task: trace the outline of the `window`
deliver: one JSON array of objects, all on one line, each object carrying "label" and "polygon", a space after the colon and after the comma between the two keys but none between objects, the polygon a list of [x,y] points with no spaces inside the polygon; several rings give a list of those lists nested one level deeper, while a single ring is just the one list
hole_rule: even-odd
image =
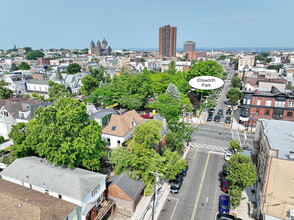
[{"label": "window", "polygon": [[251,99],[247,99],[247,105],[250,105],[251,101]]},{"label": "window", "polygon": [[97,194],[100,189],[100,185],[101,184],[97,185],[91,193],[92,195],[92,197]]},{"label": "window", "polygon": [[287,117],[292,117],[293,113],[291,112],[287,112]]},{"label": "window", "polygon": [[107,138],[107,144],[110,145],[110,138]]},{"label": "window", "polygon": [[247,101],[246,99],[243,99],[243,104],[245,105]]},{"label": "window", "polygon": [[260,109],[257,108],[256,110],[256,114],[259,114]]},{"label": "window", "polygon": [[58,194],[58,198],[62,199],[62,195]]},{"label": "window", "polygon": [[24,113],[19,112],[21,113],[19,113],[20,118],[25,118]]},{"label": "window", "polygon": [[285,101],[275,101],[275,107],[285,107]]},{"label": "window", "polygon": [[265,113],[265,115],[270,115],[270,110],[266,110]]},{"label": "window", "polygon": [[294,101],[289,101],[288,106],[289,107],[294,107]]},{"label": "window", "polygon": [[7,111],[3,111],[3,115],[7,117],[9,116],[8,112]]},{"label": "window", "polygon": [[121,145],[121,141],[119,139],[117,142],[118,145]]},{"label": "window", "polygon": [[257,105],[261,105],[261,99],[257,99]]},{"label": "window", "polygon": [[266,106],[271,106],[272,104],[272,100],[266,100]]},{"label": "window", "polygon": [[49,194],[49,190],[45,190],[45,194]]},{"label": "window", "polygon": [[116,126],[112,126],[111,131],[115,131],[116,130]]}]

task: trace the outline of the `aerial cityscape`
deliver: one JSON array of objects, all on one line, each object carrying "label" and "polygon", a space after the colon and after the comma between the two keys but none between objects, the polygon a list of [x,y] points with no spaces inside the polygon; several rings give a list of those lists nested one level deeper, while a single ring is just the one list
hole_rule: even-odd
[{"label": "aerial cityscape", "polygon": [[281,2],[271,0],[238,2],[186,0],[182,2],[168,1],[128,2],[68,1],[14,1],[2,0],[0,18],[3,22],[0,38],[0,220],[223,220],[294,220],[294,43],[292,23],[294,19],[294,1],[288,0]]}]

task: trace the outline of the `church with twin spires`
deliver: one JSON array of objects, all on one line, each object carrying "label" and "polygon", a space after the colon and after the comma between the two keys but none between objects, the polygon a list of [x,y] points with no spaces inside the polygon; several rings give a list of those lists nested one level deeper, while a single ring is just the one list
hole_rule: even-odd
[{"label": "church with twin spires", "polygon": [[98,56],[106,56],[111,54],[112,50],[110,46],[108,46],[108,42],[104,38],[101,44],[99,40],[98,39],[96,46],[93,40],[91,41],[90,46],[91,54],[94,54]]}]

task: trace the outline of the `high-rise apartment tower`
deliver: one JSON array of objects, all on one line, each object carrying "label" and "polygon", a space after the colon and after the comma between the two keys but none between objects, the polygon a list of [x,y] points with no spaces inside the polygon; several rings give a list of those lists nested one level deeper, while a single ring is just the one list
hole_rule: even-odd
[{"label": "high-rise apartment tower", "polygon": [[195,51],[195,42],[193,41],[187,41],[185,42],[184,43],[183,52],[191,52]]},{"label": "high-rise apartment tower", "polygon": [[175,57],[176,55],[176,46],[177,28],[175,27],[170,27],[170,25],[165,25],[164,27],[160,27],[159,30],[159,55],[162,57]]}]

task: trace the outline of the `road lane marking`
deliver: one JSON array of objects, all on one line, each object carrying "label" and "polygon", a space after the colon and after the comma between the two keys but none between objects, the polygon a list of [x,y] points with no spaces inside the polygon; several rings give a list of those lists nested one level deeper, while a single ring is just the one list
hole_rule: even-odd
[{"label": "road lane marking", "polygon": [[192,214],[191,220],[194,220],[196,215],[196,212],[198,204],[200,197],[200,196],[204,182],[204,180],[206,172],[208,166],[208,162],[210,157],[211,150],[210,152],[209,150],[207,158],[203,172],[200,184],[196,198]]},{"label": "road lane marking", "polygon": [[224,153],[213,151],[208,151],[211,153],[215,154],[224,155]]},{"label": "road lane marking", "polygon": [[208,196],[206,199],[206,204],[208,202],[209,198]]},{"label": "road lane marking", "polygon": [[176,204],[172,213],[170,220],[172,220],[174,214],[178,203],[179,201],[179,199],[174,198],[170,197],[166,197],[169,199],[173,199],[176,200]]}]

